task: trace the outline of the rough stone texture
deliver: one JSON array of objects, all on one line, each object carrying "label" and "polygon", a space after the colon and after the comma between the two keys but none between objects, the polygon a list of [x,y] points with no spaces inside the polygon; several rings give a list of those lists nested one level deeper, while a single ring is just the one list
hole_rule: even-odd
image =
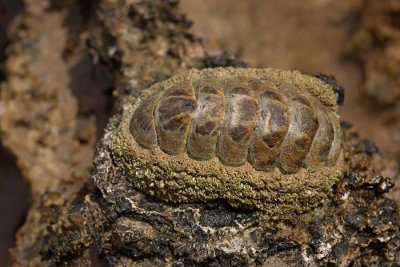
[{"label": "rough stone texture", "polygon": [[[377,109],[376,106],[380,106],[376,113],[380,115],[384,128],[380,130],[381,140],[386,140],[391,148],[384,147],[390,155],[400,159],[400,154],[399,150],[400,144],[400,103],[399,105],[400,96],[400,1],[390,0],[377,1],[369,0],[364,2],[364,6],[360,11],[360,20],[350,41],[346,48],[347,55],[361,63],[362,68],[365,78],[364,89],[370,100],[373,104],[369,104],[369,109]],[[400,177],[395,175],[396,182],[396,186],[391,194],[400,204]]]},{"label": "rough stone texture", "polygon": [[[119,123],[122,106],[144,88],[190,66],[202,67],[203,63],[239,65],[243,63],[229,57],[209,58],[199,42],[188,30],[188,22],[175,8],[177,1],[126,1],[102,0],[99,14],[103,26],[92,31],[88,43],[94,59],[111,70],[116,84],[116,115],[111,118],[102,141],[98,144],[93,179],[105,181],[102,192],[89,183],[83,183],[79,179],[66,182],[55,182],[54,190],[38,195],[25,224],[18,234],[18,241],[13,253],[15,265],[87,265],[182,266],[197,266],[201,265],[220,266],[234,265],[301,266],[333,265],[346,266],[395,266],[400,264],[399,247],[399,222],[396,204],[382,195],[394,184],[386,176],[397,172],[388,161],[344,124],[345,138],[345,160],[349,168],[335,188],[332,199],[311,212],[300,215],[289,213],[283,218],[271,217],[261,212],[248,212],[230,208],[222,201],[203,203],[169,204],[158,201],[136,190],[121,172],[116,168],[107,145],[108,133]],[[39,13],[35,21],[46,17],[46,13]],[[18,159],[25,157],[15,149]],[[27,177],[33,181],[32,174],[26,171]],[[63,12],[66,6],[61,6],[57,12]],[[35,6],[33,0],[26,4]]]},{"label": "rough stone texture", "polygon": [[[0,130],[2,143],[16,158],[17,166],[24,176],[30,183],[33,199],[33,206],[27,216],[25,225],[17,235],[15,253],[29,254],[25,248],[34,242],[38,234],[46,231],[46,226],[40,223],[42,219],[37,210],[41,194],[50,190],[58,190],[58,185],[62,182],[79,188],[88,176],[92,163],[96,138],[96,122],[103,128],[108,111],[106,107],[111,100],[100,96],[112,85],[103,67],[95,68],[86,45],[85,30],[92,27],[93,22],[89,15],[94,12],[93,5],[76,1],[25,1],[25,10],[8,28],[8,40],[10,44],[6,49],[5,81],[0,84]],[[81,97],[87,94],[96,99],[95,106]],[[103,116],[98,116],[100,109]],[[16,260],[20,265],[23,261]]]},{"label": "rough stone texture", "polygon": [[[0,220],[0,266],[4,266],[9,263],[10,257],[7,249],[13,246],[15,238],[15,232],[22,224],[30,202],[29,191],[29,184],[25,182],[18,168],[15,163],[15,157],[0,144],[0,214],[6,219]],[[4,0],[0,0],[0,84],[7,77],[4,69],[5,65],[5,51],[9,41],[7,37],[8,24],[23,10],[22,1],[17,0],[13,1]],[[8,204],[13,202],[13,206]]]},{"label": "rough stone texture", "polygon": [[93,45],[98,48],[99,56],[111,64],[118,64],[113,66],[117,77],[117,96],[123,96],[127,94],[137,95],[142,89],[155,82],[160,81],[195,64],[206,54],[199,39],[188,30],[192,23],[183,15],[172,11],[179,2],[174,0],[160,1],[135,1],[101,1],[98,16],[102,20],[105,30],[103,38],[94,40]]},{"label": "rough stone texture", "polygon": [[[383,177],[375,168],[381,164],[382,158],[377,154],[371,155],[364,147],[365,140],[360,140],[352,129],[345,129],[345,159],[349,168],[341,180],[334,188],[334,197],[311,212],[303,214],[289,213],[279,217],[272,217],[260,212],[251,212],[232,209],[221,201],[207,203],[169,204],[157,201],[147,195],[137,191],[115,165],[107,143],[107,136],[100,142],[95,162],[96,168],[94,176],[95,180],[102,180],[102,190],[76,199],[69,218],[71,225],[66,228],[56,228],[46,236],[41,252],[50,259],[66,263],[76,264],[88,261],[112,266],[124,264],[144,266],[151,265],[195,266],[202,265],[224,266],[228,265],[237,266],[270,264],[292,266],[324,266],[328,264],[335,266],[372,266],[395,266],[400,264],[399,249],[399,221],[396,204],[382,195],[394,185],[390,178]],[[107,133],[119,123],[120,116],[114,116],[107,129]]]},{"label": "rough stone texture", "polygon": [[23,8],[22,5],[22,1],[18,0],[14,1],[0,0],[0,80],[2,81],[5,77],[4,69],[5,55],[5,50],[8,43],[7,32],[7,28],[9,24],[14,18],[16,16],[21,12]]},{"label": "rough stone texture", "polygon": [[11,44],[7,49],[7,59],[6,66],[7,80],[1,86],[1,96],[0,127],[3,144],[18,158],[18,165],[24,176],[30,180],[33,194],[37,194],[56,187],[61,180],[72,181],[86,176],[93,157],[94,136],[95,126],[93,118],[87,117],[78,117],[78,102],[73,96],[71,85],[73,81],[70,72],[77,62],[63,57],[69,37],[68,29],[63,25],[68,15],[68,10],[56,10],[48,12],[52,7],[49,1],[27,1],[25,15],[15,22],[10,37]]},{"label": "rough stone texture", "polygon": [[400,80],[399,82],[400,69],[400,2],[391,0],[384,0],[382,1],[365,1],[364,8],[361,14],[360,26],[357,29],[350,44],[352,55],[362,63],[366,77],[366,92],[377,102],[384,105],[391,104],[395,104],[400,98]]},{"label": "rough stone texture", "polygon": [[[173,1],[157,1],[129,2],[101,1],[101,7],[97,7],[94,1],[88,4],[78,1],[39,1],[31,0],[26,2],[26,11],[14,24],[10,34],[10,44],[7,55],[7,80],[2,86],[2,96],[1,125],[3,142],[18,159],[18,164],[23,173],[31,183],[35,196],[33,205],[27,216],[26,222],[17,235],[17,244],[12,253],[16,264],[23,265],[29,263],[44,264],[39,253],[44,240],[43,236],[52,228],[69,226],[68,209],[74,202],[75,196],[81,196],[76,192],[90,192],[86,184],[93,157],[93,147],[96,139],[95,118],[101,128],[107,115],[107,105],[112,96],[102,105],[98,103],[102,98],[101,93],[104,87],[109,88],[114,78],[119,86],[115,94],[118,98],[126,93],[135,94],[134,90],[124,90],[124,83],[137,86],[137,90],[167,76],[189,64],[198,64],[197,57],[204,55],[200,42],[186,30],[190,25],[183,15],[171,11],[177,3]],[[102,20],[101,28],[97,27],[96,19],[92,19],[94,8],[98,8],[98,15]],[[103,116],[92,117],[98,113]],[[123,69],[131,72],[122,73]],[[90,28],[90,37],[87,32]]]}]

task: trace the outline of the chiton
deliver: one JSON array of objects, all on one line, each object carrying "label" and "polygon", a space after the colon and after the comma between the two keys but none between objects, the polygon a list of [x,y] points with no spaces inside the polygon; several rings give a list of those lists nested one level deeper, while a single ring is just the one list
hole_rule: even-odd
[{"label": "chiton", "polygon": [[331,86],[318,79],[295,72],[265,69],[218,68],[216,69],[192,70],[175,76],[145,89],[141,95],[125,105],[120,124],[112,133],[111,149],[116,162],[133,185],[146,193],[167,201],[178,202],[208,201],[221,199],[236,207],[248,209],[260,209],[273,214],[289,211],[302,212],[314,207],[327,198],[333,185],[342,174],[342,136],[337,109],[335,94]]}]

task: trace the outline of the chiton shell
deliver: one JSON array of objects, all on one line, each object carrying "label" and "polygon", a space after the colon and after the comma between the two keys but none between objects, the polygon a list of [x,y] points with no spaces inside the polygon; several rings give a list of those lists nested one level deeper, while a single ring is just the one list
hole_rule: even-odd
[{"label": "chiton shell", "polygon": [[221,199],[226,200],[230,205],[246,209],[260,209],[273,214],[289,211],[302,212],[314,207],[327,198],[333,185],[342,174],[342,137],[335,96],[331,86],[316,78],[294,72],[264,69],[218,68],[216,69],[192,70],[155,84],[125,106],[120,123],[112,133],[111,149],[116,162],[134,186],[147,193],[166,201],[179,202],[207,201]]}]

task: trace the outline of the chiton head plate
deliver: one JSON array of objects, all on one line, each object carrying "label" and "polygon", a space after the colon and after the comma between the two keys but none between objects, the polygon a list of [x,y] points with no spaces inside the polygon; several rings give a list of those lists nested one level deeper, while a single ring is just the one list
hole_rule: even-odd
[{"label": "chiton head plate", "polygon": [[125,106],[120,124],[112,133],[111,149],[117,164],[138,189],[166,201],[179,202],[206,201],[224,199],[231,205],[247,209],[260,209],[273,214],[289,211],[302,212],[314,207],[327,198],[332,186],[342,174],[342,136],[338,115],[335,95],[331,87],[318,79],[294,72],[264,69],[218,68],[216,69],[192,70],[175,76],[145,89],[141,95]]}]

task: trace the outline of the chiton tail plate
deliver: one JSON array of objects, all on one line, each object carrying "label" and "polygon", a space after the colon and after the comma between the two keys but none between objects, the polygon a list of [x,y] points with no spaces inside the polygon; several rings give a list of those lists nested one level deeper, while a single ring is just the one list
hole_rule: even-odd
[{"label": "chiton tail plate", "polygon": [[300,212],[308,210],[324,201],[342,172],[342,135],[337,112],[336,98],[331,86],[316,78],[294,72],[264,69],[218,68],[216,69],[192,70],[175,76],[145,89],[139,97],[125,106],[120,124],[112,134],[111,149],[117,164],[136,187],[148,194],[173,202],[206,201],[224,199],[230,204],[241,208],[258,209],[274,214],[289,211]]}]

